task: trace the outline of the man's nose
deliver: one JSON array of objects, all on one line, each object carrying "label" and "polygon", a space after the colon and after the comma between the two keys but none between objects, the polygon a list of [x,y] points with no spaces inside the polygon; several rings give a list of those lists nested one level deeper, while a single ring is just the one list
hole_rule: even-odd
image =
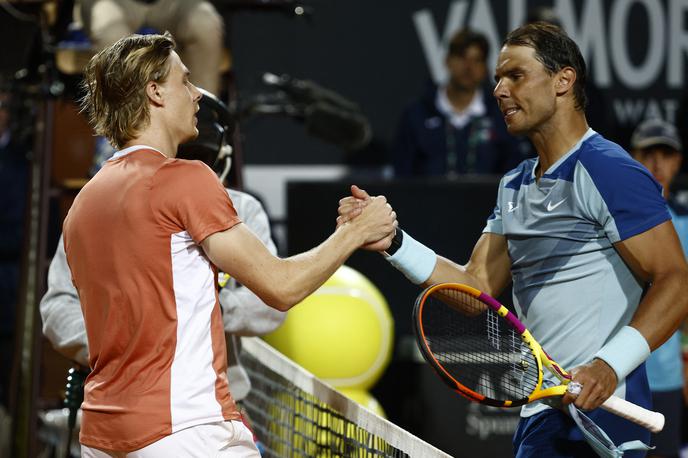
[{"label": "man's nose", "polygon": [[503,80],[500,80],[496,85],[493,91],[493,94],[495,98],[502,98],[508,96],[508,90]]}]

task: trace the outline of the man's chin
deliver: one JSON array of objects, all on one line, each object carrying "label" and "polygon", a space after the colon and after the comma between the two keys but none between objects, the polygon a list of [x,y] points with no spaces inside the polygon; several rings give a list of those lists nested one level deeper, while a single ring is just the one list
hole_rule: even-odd
[{"label": "man's chin", "polygon": [[192,141],[198,138],[199,134],[199,132],[197,128],[194,128],[194,133],[181,141],[180,144],[184,144]]},{"label": "man's chin", "polygon": [[521,126],[518,125],[514,123],[512,123],[506,125],[507,130],[511,135],[518,136],[526,134],[527,130]]}]

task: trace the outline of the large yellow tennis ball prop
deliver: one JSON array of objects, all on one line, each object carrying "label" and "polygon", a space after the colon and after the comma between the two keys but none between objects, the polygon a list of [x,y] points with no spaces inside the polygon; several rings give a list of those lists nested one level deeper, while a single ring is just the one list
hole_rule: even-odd
[{"label": "large yellow tennis ball prop", "polygon": [[373,386],[388,365],[392,353],[393,335],[393,320],[386,301],[378,289],[364,276],[352,268],[343,265],[324,285],[289,311],[283,325],[265,338],[267,342],[291,359],[336,388],[357,388],[366,390]]}]

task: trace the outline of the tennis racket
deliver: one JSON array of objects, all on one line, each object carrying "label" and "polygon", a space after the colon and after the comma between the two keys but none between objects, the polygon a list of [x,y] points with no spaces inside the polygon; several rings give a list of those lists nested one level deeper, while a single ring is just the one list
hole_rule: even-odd
[{"label": "tennis racket", "polygon": [[[568,390],[575,393],[580,391],[581,385],[571,382],[571,377],[561,366],[551,359],[516,316],[496,300],[483,292],[462,284],[444,283],[429,287],[418,296],[414,309],[414,326],[418,344],[425,359],[450,388],[472,401],[498,407],[517,407],[537,400],[563,395]],[[664,417],[661,413],[648,410],[613,395],[601,407],[657,433],[664,427]],[[543,365],[562,382],[557,386],[543,387]]]}]

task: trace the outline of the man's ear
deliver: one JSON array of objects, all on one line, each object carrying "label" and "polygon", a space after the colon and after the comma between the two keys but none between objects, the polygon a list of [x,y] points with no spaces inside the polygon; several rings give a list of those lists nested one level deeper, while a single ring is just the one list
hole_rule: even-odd
[{"label": "man's ear", "polygon": [[157,82],[153,81],[149,81],[146,85],[146,94],[151,103],[155,105],[160,106],[164,105],[164,88]]},{"label": "man's ear", "polygon": [[571,67],[565,67],[557,73],[555,83],[555,88],[557,96],[563,95],[572,89],[575,83],[577,76],[575,70]]}]

